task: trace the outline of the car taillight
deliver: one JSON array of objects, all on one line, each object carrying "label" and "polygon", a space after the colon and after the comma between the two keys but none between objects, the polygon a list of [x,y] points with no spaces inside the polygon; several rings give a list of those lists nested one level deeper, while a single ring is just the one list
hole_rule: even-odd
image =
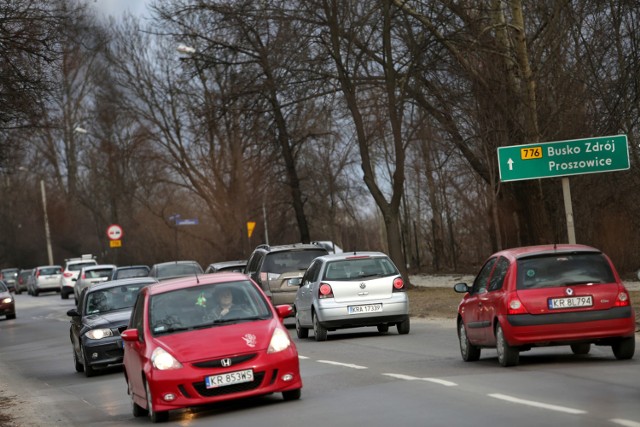
[{"label": "car taillight", "polygon": [[73,273],[69,272],[65,272],[64,275],[65,278],[69,278],[73,276]]},{"label": "car taillight", "polygon": [[41,275],[41,271],[37,271],[36,273],[36,277],[39,277]]},{"label": "car taillight", "polygon": [[261,272],[260,275],[260,280],[262,283],[266,283],[268,280],[268,273],[266,272]]},{"label": "car taillight", "polygon": [[516,314],[527,314],[528,312],[524,306],[521,302],[517,297],[514,296],[509,299],[507,306],[507,311],[509,315]]},{"label": "car taillight", "polygon": [[331,286],[330,285],[325,283],[321,283],[319,287],[319,293],[318,297],[322,299],[325,298],[332,298],[334,297]]},{"label": "car taillight", "polygon": [[630,304],[630,299],[628,293],[625,291],[620,291],[616,300],[615,305],[616,306],[620,307],[625,306],[629,306]]},{"label": "car taillight", "polygon": [[393,284],[393,290],[394,292],[399,291],[403,291],[404,289],[404,282],[402,278],[401,277],[397,277],[399,278],[394,279]]},{"label": "car taillight", "polygon": [[83,273],[81,278],[84,280],[85,278],[86,280],[86,275],[87,274]]}]

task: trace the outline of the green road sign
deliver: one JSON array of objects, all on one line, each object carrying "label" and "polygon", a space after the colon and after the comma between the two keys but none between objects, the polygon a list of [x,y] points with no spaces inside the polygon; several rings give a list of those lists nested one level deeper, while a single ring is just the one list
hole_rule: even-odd
[{"label": "green road sign", "polygon": [[498,148],[498,155],[500,179],[503,182],[521,180],[564,176],[625,170],[630,169],[627,135],[622,135],[611,136],[512,146]]}]

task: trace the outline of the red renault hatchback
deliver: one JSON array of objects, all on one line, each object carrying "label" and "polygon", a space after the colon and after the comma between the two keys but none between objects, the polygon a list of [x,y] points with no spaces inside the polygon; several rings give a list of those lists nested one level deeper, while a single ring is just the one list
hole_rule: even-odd
[{"label": "red renault hatchback", "polygon": [[133,404],[133,416],[148,415],[153,422],[168,420],[169,410],[252,396],[281,392],[285,400],[300,399],[302,386],[297,350],[282,322],[293,311],[289,305],[273,307],[259,287],[245,275],[240,273],[218,273],[171,280],[143,288],[140,292],[132,313],[129,328],[121,334],[124,344],[124,372]]},{"label": "red renault hatchback", "polygon": [[581,245],[546,245],[509,249],[493,254],[485,263],[471,286],[461,282],[455,285],[454,291],[465,294],[458,308],[457,328],[462,358],[466,361],[478,361],[482,348],[496,348],[499,362],[503,366],[513,366],[519,364],[519,353],[534,347],[568,345],[575,354],[588,354],[592,344],[611,346],[616,359],[631,359],[635,351],[635,316],[628,293],[610,259],[598,249]]}]

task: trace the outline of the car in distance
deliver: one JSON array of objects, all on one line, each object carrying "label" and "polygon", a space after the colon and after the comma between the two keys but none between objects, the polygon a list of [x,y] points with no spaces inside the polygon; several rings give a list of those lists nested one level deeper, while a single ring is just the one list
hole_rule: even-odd
[{"label": "car in distance", "polygon": [[631,359],[635,350],[635,314],[627,291],[610,259],[598,249],[582,245],[558,244],[507,249],[491,255],[485,263],[471,286],[461,282],[455,285],[454,291],[465,294],[458,307],[457,328],[461,355],[464,361],[478,361],[482,348],[496,348],[500,366],[518,365],[520,353],[536,347],[568,345],[574,354],[588,354],[592,344],[611,346],[616,359]]},{"label": "car in distance", "polygon": [[228,261],[213,263],[208,266],[205,270],[205,274],[227,271],[236,272],[243,272],[248,260],[236,260],[234,261]]},{"label": "car in distance", "polygon": [[27,283],[27,291],[29,295],[37,296],[43,292],[59,292],[60,288],[59,285],[62,273],[62,267],[58,265],[47,265],[43,266],[39,266],[35,268]]},{"label": "car in distance", "polygon": [[86,266],[95,265],[99,264],[91,254],[85,254],[77,258],[70,258],[65,260],[65,265],[60,282],[60,293],[62,299],[68,299],[69,295],[74,294],[73,289],[75,285],[75,282],[81,269]]},{"label": "car in distance", "polygon": [[[165,281],[141,290],[133,310],[129,328],[122,333],[124,344],[124,370],[133,409],[133,415],[137,417],[148,414],[153,422],[166,421],[170,410],[273,393],[282,393],[284,400],[300,399],[302,384],[297,350],[282,322],[292,309],[287,305],[273,307],[259,287],[244,274],[229,272]],[[235,307],[226,312],[219,311],[217,301],[229,303],[229,294]]]},{"label": "car in distance", "polygon": [[18,274],[20,270],[17,268],[6,268],[1,270],[0,271],[0,280],[3,280],[11,293],[16,291],[16,281]]},{"label": "car in distance", "polygon": [[249,258],[244,273],[253,279],[263,290],[272,301],[274,305],[288,304],[293,305],[298,286],[292,283],[297,279],[301,278],[313,259],[323,255],[327,255],[328,251],[323,247],[313,244],[295,244],[271,246],[263,244],[256,247]]},{"label": "car in distance", "polygon": [[307,338],[309,329],[313,329],[315,341],[326,341],[328,332],[340,329],[370,326],[376,326],[379,332],[387,333],[390,326],[395,325],[399,334],[408,334],[410,330],[409,303],[405,283],[398,269],[386,254],[379,252],[352,252],[321,256],[314,260],[302,278],[294,303],[296,332],[299,338]]},{"label": "car in distance", "polygon": [[119,266],[113,270],[109,280],[115,280],[127,278],[140,277],[147,277],[150,271],[150,267],[146,265],[130,265],[128,266]]},{"label": "car in distance", "polygon": [[34,269],[24,269],[20,271],[16,280],[16,294],[20,294],[24,291],[28,291],[28,285],[30,278],[34,273]]},{"label": "car in distance", "polygon": [[181,261],[172,261],[155,264],[150,268],[149,277],[154,277],[160,281],[183,277],[200,275],[205,273],[197,261],[183,260]]},{"label": "car in distance", "polygon": [[87,287],[94,285],[94,284],[104,282],[109,280],[116,265],[110,264],[99,264],[95,265],[84,266],[80,271],[77,278],[75,280],[74,290],[73,291],[76,302],[79,300],[81,292]]},{"label": "car in distance", "polygon": [[152,278],[132,278],[105,282],[85,289],[81,296],[77,307],[68,311],[67,315],[71,317],[70,322],[70,337],[75,368],[76,372],[84,372],[85,376],[90,377],[96,374],[98,370],[123,363],[123,349],[120,333],[126,329],[138,292],[145,286],[158,282]]},{"label": "car in distance", "polygon": [[3,280],[0,280],[0,316],[3,315],[8,319],[16,319],[15,301],[13,296],[9,290],[6,284]]}]

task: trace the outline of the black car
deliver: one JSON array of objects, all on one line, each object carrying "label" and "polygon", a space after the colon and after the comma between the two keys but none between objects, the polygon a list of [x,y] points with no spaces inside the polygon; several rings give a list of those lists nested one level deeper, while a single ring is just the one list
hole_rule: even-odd
[{"label": "black car", "polygon": [[77,372],[84,372],[87,377],[95,375],[97,369],[123,364],[123,348],[120,333],[127,328],[131,312],[138,293],[145,286],[157,283],[155,278],[144,277],[116,280],[93,285],[83,290],[76,309],[68,310],[67,315],[71,317],[70,338],[72,344],[75,368]]}]

